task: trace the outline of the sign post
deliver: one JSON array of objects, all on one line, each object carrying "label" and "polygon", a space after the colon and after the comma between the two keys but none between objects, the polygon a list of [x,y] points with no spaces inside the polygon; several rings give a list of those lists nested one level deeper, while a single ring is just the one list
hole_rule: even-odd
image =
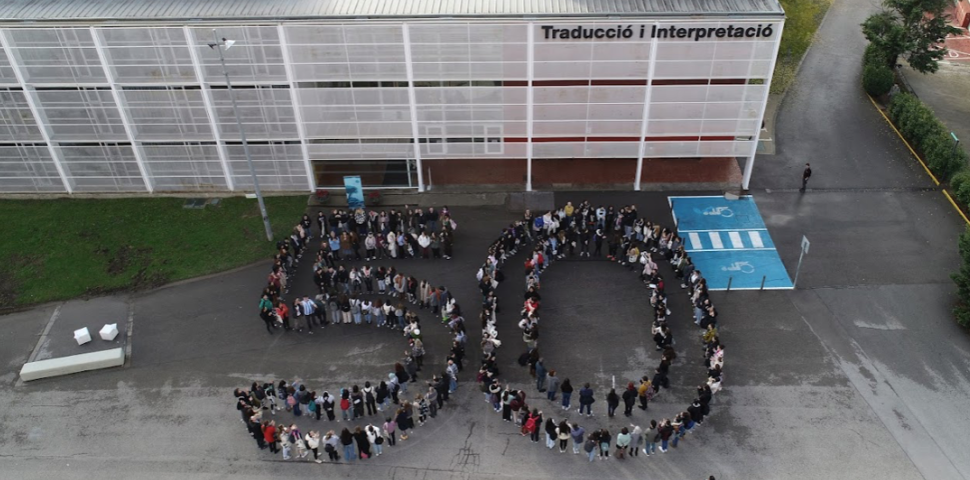
[{"label": "sign post", "polygon": [[797,286],[797,282],[800,270],[804,255],[808,253],[810,245],[809,239],[803,235],[801,243],[801,251],[798,263],[796,269],[796,271],[793,283],[793,289]]}]

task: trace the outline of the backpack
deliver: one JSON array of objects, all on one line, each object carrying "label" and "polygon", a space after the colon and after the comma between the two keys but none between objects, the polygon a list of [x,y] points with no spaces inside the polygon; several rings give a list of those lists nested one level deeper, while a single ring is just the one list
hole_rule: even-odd
[{"label": "backpack", "polygon": [[530,433],[535,431],[536,429],[536,417],[531,417],[530,415],[530,417],[527,421],[524,427],[524,429],[530,432]]},{"label": "backpack", "polygon": [[534,221],[534,225],[536,229],[540,229],[544,226],[544,222],[542,217],[541,216],[537,217],[536,217]]}]

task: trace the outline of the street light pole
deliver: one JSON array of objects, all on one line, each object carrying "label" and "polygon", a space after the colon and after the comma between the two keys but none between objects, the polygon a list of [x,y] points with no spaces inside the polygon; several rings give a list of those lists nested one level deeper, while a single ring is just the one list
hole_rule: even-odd
[{"label": "street light pole", "polygon": [[[237,126],[240,134],[245,155],[254,184],[254,188],[268,241],[273,242],[273,234],[271,226],[257,176],[252,159],[248,144],[239,113],[235,96],[234,91],[231,84],[222,49],[224,43],[226,43],[226,39],[219,40],[214,28],[213,33],[214,43],[208,45],[218,51],[220,60]],[[231,47],[231,43],[226,48]]]}]

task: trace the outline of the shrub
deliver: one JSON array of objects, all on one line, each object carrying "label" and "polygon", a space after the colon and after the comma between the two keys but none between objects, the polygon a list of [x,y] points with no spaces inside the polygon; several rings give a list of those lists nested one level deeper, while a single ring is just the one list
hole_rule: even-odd
[{"label": "shrub", "polygon": [[953,311],[959,324],[966,327],[970,327],[970,227],[967,227],[958,240],[958,249],[962,260],[960,268],[958,272],[951,274],[951,277],[957,286],[957,291],[959,302]]},{"label": "shrub", "polygon": [[869,95],[878,97],[887,94],[893,86],[895,78],[891,69],[882,64],[870,63],[864,66],[862,76],[862,83],[864,88]]},{"label": "shrub", "polygon": [[915,102],[919,102],[914,95],[907,93],[901,93],[894,96],[888,108],[889,117],[898,125],[900,118],[904,112],[912,108]]},{"label": "shrub", "polygon": [[888,68],[892,67],[888,54],[887,54],[875,44],[869,43],[866,47],[863,57],[863,67],[870,65],[880,65]]},{"label": "shrub", "polygon": [[927,162],[931,170],[939,177],[946,179],[962,168],[965,165],[960,156],[960,150],[954,150],[953,143],[948,137],[941,134],[935,135],[927,136],[923,143],[922,149]]},{"label": "shrub", "polygon": [[900,119],[900,123],[899,128],[904,137],[915,147],[922,148],[925,141],[929,138],[942,131],[942,127],[936,119],[932,111],[925,107],[922,103],[918,103],[904,113]]},{"label": "shrub", "polygon": [[[945,126],[937,119],[932,110],[911,94],[902,93],[895,96],[887,109],[888,115],[905,139],[915,148],[921,151],[926,162],[935,175],[944,181],[965,166],[968,160],[967,154],[963,149],[953,149],[953,143]],[[965,182],[962,188],[967,189],[966,198],[970,201],[970,182]],[[954,194],[960,194],[960,189],[953,187]]]},{"label": "shrub", "polygon": [[958,201],[964,205],[970,205],[970,169],[964,167],[963,169],[954,174],[950,181],[950,189]]},{"label": "shrub", "polygon": [[953,312],[959,325],[970,328],[970,306],[962,303],[954,308]]}]

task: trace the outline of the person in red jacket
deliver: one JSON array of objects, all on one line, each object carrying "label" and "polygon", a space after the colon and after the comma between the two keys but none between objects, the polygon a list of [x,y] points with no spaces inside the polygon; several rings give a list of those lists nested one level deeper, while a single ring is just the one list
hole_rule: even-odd
[{"label": "person in red jacket", "polygon": [[279,300],[276,310],[276,313],[282,323],[284,330],[288,331],[292,329],[290,325],[289,318],[289,308],[283,300]]},{"label": "person in red jacket", "polygon": [[264,423],[262,431],[265,441],[268,445],[271,453],[278,453],[277,440],[277,430],[275,425],[275,421],[269,421],[268,423]]}]

